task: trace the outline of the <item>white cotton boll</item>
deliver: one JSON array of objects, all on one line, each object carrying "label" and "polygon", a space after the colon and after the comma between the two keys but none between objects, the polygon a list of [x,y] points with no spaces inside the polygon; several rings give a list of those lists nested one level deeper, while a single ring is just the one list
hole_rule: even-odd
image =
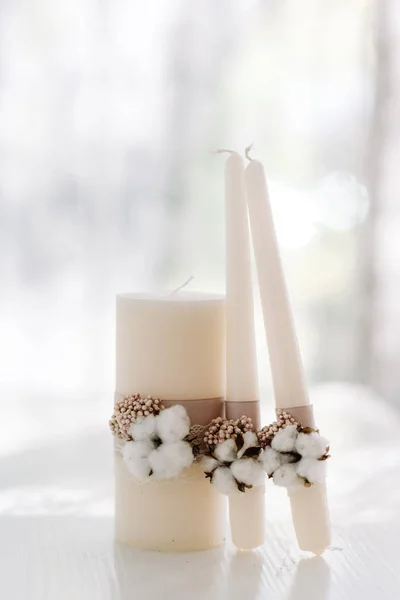
[{"label": "white cotton boll", "polygon": [[235,442],[233,439],[229,439],[223,442],[218,443],[214,451],[214,456],[221,462],[231,462],[236,459],[237,455],[237,447]]},{"label": "white cotton boll", "polygon": [[160,412],[160,414],[156,417],[157,423],[157,431],[159,436],[163,442],[169,444],[183,439],[189,433],[190,427],[190,420],[184,407],[179,405],[176,405]]},{"label": "white cotton boll", "polygon": [[284,428],[277,432],[273,439],[272,438],[271,447],[279,452],[292,452],[295,446],[296,439],[298,435],[297,429],[297,425],[292,425]]},{"label": "white cotton boll", "polygon": [[219,463],[216,459],[210,456],[204,456],[201,462],[201,465],[205,473],[210,473],[212,472],[218,467]]},{"label": "white cotton boll", "polygon": [[325,479],[326,473],[326,466],[325,461],[320,461],[316,459],[310,458],[304,458],[298,462],[296,466],[298,475],[311,483],[323,483]]},{"label": "white cotton boll", "polygon": [[147,440],[155,436],[156,432],[156,419],[154,415],[149,415],[149,416],[139,419],[130,426],[129,432],[135,441],[142,441]]},{"label": "white cotton boll", "polygon": [[261,464],[259,461],[252,458],[242,458],[242,459],[234,461],[231,466],[231,471],[236,480],[247,485],[262,485],[264,478],[264,472]]},{"label": "white cotton boll", "polygon": [[243,434],[243,438],[244,442],[243,447],[237,453],[237,457],[240,458],[242,457],[244,453],[248,448],[256,446],[257,448],[259,445],[258,438],[255,432],[249,431],[248,431]]},{"label": "white cotton boll", "polygon": [[227,495],[238,492],[237,484],[233,475],[229,467],[219,467],[214,471],[212,479],[212,483],[218,490],[220,492]]},{"label": "white cotton boll", "polygon": [[124,461],[131,475],[137,479],[143,480],[150,476],[151,468],[149,458],[150,454],[153,452],[155,445],[150,441],[130,441],[125,444],[122,449],[122,453]]},{"label": "white cotton boll", "polygon": [[289,488],[299,485],[299,480],[297,476],[296,464],[284,464],[274,471],[273,476],[273,480],[276,485],[284,487]]},{"label": "white cotton boll", "polygon": [[189,443],[182,441],[178,441],[170,444],[162,444],[150,454],[149,459],[151,468],[156,479],[166,479],[176,477],[185,468],[190,466],[193,461],[193,455],[191,447]]},{"label": "white cotton boll", "polygon": [[273,472],[281,466],[280,454],[275,450],[270,447],[266,447],[261,454],[260,457],[264,470],[269,476],[273,474]]},{"label": "white cotton boll", "polygon": [[327,439],[321,436],[318,432],[313,432],[308,434],[304,433],[300,433],[297,438],[295,446],[296,451],[303,457],[312,458],[316,459],[322,457],[326,453],[329,443]]}]

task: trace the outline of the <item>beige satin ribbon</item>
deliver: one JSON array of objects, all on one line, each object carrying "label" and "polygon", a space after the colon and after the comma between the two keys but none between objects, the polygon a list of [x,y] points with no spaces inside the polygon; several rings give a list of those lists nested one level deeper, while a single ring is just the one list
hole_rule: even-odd
[{"label": "beige satin ribbon", "polygon": [[284,408],[280,409],[288,413],[298,421],[304,427],[310,427],[315,428],[315,423],[313,411],[313,405],[308,405],[293,407]]},{"label": "beige satin ribbon", "polygon": [[261,425],[260,412],[260,404],[259,399],[255,401],[243,401],[239,402],[227,401],[225,402],[225,406],[226,418],[231,420],[238,419],[244,415],[251,418],[253,423],[256,430],[260,429]]},{"label": "beige satin ribbon", "polygon": [[[167,408],[176,405],[181,405],[186,409],[192,425],[207,425],[214,419],[218,417],[224,417],[225,410],[224,397],[217,397],[219,398],[214,398],[182,400],[161,399],[162,404]],[[128,394],[122,394],[115,392],[115,403],[120,402]]]},{"label": "beige satin ribbon", "polygon": [[[162,399],[162,404],[167,408],[176,405],[181,405],[185,407],[192,425],[207,425],[215,418],[220,417],[230,419],[237,419],[244,415],[251,418],[256,430],[261,429],[260,416],[260,401],[240,402],[224,401],[223,397],[216,398],[182,400]],[[290,407],[282,409],[288,413],[304,426],[315,428],[315,423],[312,405],[303,405],[305,406]],[[127,395],[115,392],[115,403],[120,401]]]}]

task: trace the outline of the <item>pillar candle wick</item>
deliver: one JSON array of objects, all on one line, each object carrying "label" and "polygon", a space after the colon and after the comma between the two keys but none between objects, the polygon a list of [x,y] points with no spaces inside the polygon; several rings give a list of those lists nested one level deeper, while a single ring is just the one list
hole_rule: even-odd
[{"label": "pillar candle wick", "polygon": [[225,153],[234,154],[235,152],[234,150],[226,149],[217,149],[213,151],[212,150],[213,154],[220,154]]},{"label": "pillar candle wick", "polygon": [[172,297],[177,293],[188,285],[194,278],[194,277],[192,274],[186,281],[175,289],[170,293],[169,297]]}]

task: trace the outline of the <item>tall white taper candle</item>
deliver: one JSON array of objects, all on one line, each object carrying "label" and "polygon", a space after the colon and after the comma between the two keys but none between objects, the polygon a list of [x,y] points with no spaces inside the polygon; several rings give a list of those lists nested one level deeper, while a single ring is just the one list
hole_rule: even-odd
[{"label": "tall white taper candle", "polygon": [[[237,418],[244,414],[251,416],[256,427],[260,427],[258,381],[257,372],[250,248],[250,237],[247,205],[245,191],[243,159],[234,151],[226,161],[225,171],[226,251],[226,412],[227,418]],[[249,491],[230,495],[229,506],[232,540],[236,546],[245,549],[254,548],[264,543],[265,511],[264,486],[258,486]]]},{"label": "tall white taper candle", "polygon": [[[277,241],[263,164],[253,159],[245,169],[245,177],[247,197],[263,315],[275,395],[276,408],[294,408],[307,407],[301,411],[309,421],[303,425],[313,425],[312,408],[309,401],[302,363]],[[289,493],[293,520],[300,548],[320,555],[330,543],[330,525],[325,485],[317,484],[307,488],[302,488],[298,491]],[[292,415],[296,417],[295,409]]]}]

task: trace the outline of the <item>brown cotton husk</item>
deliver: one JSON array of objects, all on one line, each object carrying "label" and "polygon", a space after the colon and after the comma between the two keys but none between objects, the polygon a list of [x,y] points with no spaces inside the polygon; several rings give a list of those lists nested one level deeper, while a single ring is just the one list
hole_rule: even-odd
[{"label": "brown cotton husk", "polygon": [[280,454],[284,459],[284,463],[287,464],[296,463],[300,461],[302,457],[301,456],[301,455],[296,452],[281,452]]},{"label": "brown cotton husk", "polygon": [[253,486],[248,484],[244,484],[243,482],[239,482],[239,481],[235,479],[238,489],[240,492],[245,493],[247,489],[252,489]]},{"label": "brown cotton husk", "polygon": [[300,429],[300,432],[305,434],[318,433],[318,430],[315,429],[311,427],[305,427]]},{"label": "brown cotton husk", "polygon": [[251,446],[245,450],[242,456],[243,457],[247,457],[251,458],[258,457],[261,451],[261,447],[255,446]]}]

